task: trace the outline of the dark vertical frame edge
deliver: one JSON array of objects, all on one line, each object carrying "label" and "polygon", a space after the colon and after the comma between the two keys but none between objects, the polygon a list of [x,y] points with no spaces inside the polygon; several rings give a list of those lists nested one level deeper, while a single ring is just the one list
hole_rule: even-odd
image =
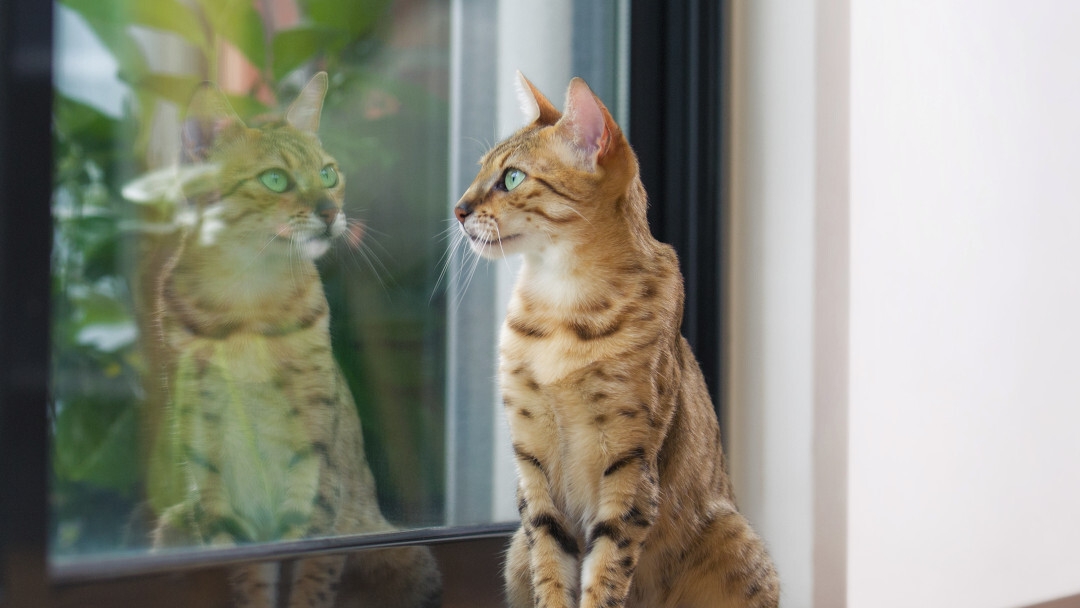
[{"label": "dark vertical frame edge", "polygon": [[46,574],[48,457],[47,410],[49,351],[52,149],[51,140],[53,3],[34,0],[8,0],[0,4],[0,182],[0,463],[0,602],[2,607],[49,605]]},{"label": "dark vertical frame edge", "polygon": [[684,312],[683,332],[696,353],[721,421],[724,407],[720,358],[723,351],[722,330],[722,206],[726,186],[724,137],[726,53],[724,39],[728,2],[724,0],[685,0],[661,3],[648,0],[631,0],[630,48],[631,54],[629,134],[640,162],[642,179],[650,196],[649,220],[655,237],[678,250],[688,296]]}]

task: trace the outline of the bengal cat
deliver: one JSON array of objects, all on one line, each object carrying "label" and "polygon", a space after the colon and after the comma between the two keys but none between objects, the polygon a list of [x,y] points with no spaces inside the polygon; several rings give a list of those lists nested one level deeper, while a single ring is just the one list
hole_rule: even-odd
[{"label": "bengal cat", "polygon": [[518,504],[522,524],[511,541],[504,575],[510,607],[659,608],[776,607],[779,595],[778,577],[762,542],[736,508],[724,462],[717,419],[698,365],[680,331],[685,296],[675,250],[651,237],[646,217],[647,197],[639,177],[636,156],[604,105],[579,78],[570,82],[563,114],[519,73],[522,103],[529,123],[483,156],[479,173],[453,210],[475,253],[491,259],[518,253],[525,257],[501,332],[499,378],[519,473]]},{"label": "bengal cat", "polygon": [[[350,391],[331,351],[328,305],[314,260],[328,250],[333,239],[350,236],[343,210],[345,176],[316,136],[328,78],[320,72],[307,85],[282,118],[251,129],[241,121],[217,87],[205,84],[194,96],[182,131],[186,159],[209,170],[185,188],[196,217],[160,282],[160,329],[168,359],[166,377],[170,396],[165,475],[176,475],[186,492],[160,515],[154,536],[155,547],[273,541],[394,529],[378,508],[375,483],[365,458],[360,422]],[[441,582],[432,555],[426,548],[397,548],[365,553],[348,561],[343,555],[306,558],[284,569],[277,562],[237,568],[231,580],[237,606],[268,607],[282,603],[289,606],[319,607],[361,600],[368,606],[413,607],[437,605]],[[281,572],[292,572],[291,581],[278,581]]]}]

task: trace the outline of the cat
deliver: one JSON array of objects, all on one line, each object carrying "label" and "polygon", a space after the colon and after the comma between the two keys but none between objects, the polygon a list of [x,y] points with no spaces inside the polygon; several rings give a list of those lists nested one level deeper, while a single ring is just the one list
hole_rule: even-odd
[{"label": "cat", "polygon": [[675,251],[651,237],[646,216],[647,196],[639,176],[636,156],[606,108],[581,79],[571,80],[562,114],[519,72],[519,93],[528,124],[484,154],[478,175],[453,209],[474,253],[491,259],[520,253],[524,259],[500,334],[499,382],[519,474],[518,505],[522,523],[511,539],[503,575],[510,607],[659,608],[776,607],[779,600],[778,576],[761,540],[737,510],[725,467],[717,419],[696,359],[680,333],[685,293]]},{"label": "cat", "polygon": [[[314,76],[281,118],[255,127],[246,126],[217,87],[207,82],[194,94],[182,131],[186,161],[209,169],[184,187],[197,216],[160,280],[159,327],[167,358],[166,378],[169,401],[163,475],[175,475],[184,491],[176,503],[162,511],[153,534],[155,547],[291,540],[317,536],[394,530],[378,508],[374,479],[365,459],[360,422],[350,391],[331,351],[328,305],[314,261],[329,249],[333,240],[351,235],[343,211],[345,177],[333,157],[322,148],[317,134],[328,78],[323,72]],[[286,568],[276,562],[237,567],[231,579],[236,606],[278,606],[279,586],[288,590],[287,606],[330,606],[344,601],[346,587],[367,604],[407,608],[438,605],[441,578],[428,548],[408,547],[368,551],[346,559],[343,554],[305,558]],[[291,571],[291,581],[277,581],[281,573]]]}]

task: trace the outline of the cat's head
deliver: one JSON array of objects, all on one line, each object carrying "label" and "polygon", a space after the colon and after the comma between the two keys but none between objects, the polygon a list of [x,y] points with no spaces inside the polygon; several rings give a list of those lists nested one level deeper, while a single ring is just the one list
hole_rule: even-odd
[{"label": "cat's head", "polygon": [[562,113],[519,72],[519,101],[529,123],[483,156],[479,173],[453,210],[475,253],[492,259],[515,253],[539,252],[549,248],[571,247],[591,239],[607,239],[618,225],[644,223],[645,196],[628,196],[637,175],[637,160],[622,132],[602,102],[579,77],[570,81]]},{"label": "cat's head", "polygon": [[252,127],[245,124],[233,110],[224,94],[214,84],[206,83],[195,92],[182,128],[185,161],[211,168],[201,180],[186,187],[188,198],[196,203],[198,243],[205,246],[260,246],[263,255],[299,253],[310,260],[328,251],[330,240],[346,232],[346,222],[343,210],[345,180],[335,160],[323,150],[317,134],[323,102],[328,84],[326,72],[320,72],[309,81],[281,119]]}]

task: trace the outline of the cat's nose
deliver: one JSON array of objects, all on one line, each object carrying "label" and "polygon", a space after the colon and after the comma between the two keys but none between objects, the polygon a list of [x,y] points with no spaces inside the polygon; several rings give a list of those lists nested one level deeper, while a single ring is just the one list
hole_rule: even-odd
[{"label": "cat's nose", "polygon": [[328,228],[333,224],[337,217],[339,211],[336,205],[331,201],[327,199],[322,199],[315,205],[315,212],[322,220]]},{"label": "cat's nose", "polygon": [[454,207],[454,213],[459,222],[463,223],[473,212],[472,206],[468,201],[462,200]]}]

